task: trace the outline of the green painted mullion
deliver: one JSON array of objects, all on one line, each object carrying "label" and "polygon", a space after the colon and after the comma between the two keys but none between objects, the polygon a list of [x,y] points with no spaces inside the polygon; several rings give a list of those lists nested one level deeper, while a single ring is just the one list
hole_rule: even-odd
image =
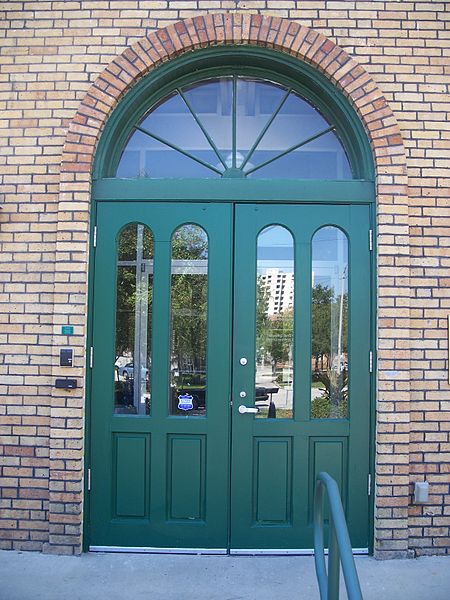
[{"label": "green painted mullion", "polygon": [[149,227],[152,224],[155,237],[154,246],[153,304],[152,309],[153,320],[152,327],[152,392],[151,405],[152,437],[150,503],[150,518],[153,523],[165,522],[167,518],[165,496],[167,472],[167,417],[169,401],[169,372],[170,330],[170,285],[171,249],[169,224],[156,206],[150,208],[147,219]]},{"label": "green painted mullion", "polygon": [[223,158],[215,144],[204,127],[201,121],[192,108],[188,100],[184,94],[181,89],[177,89],[178,94],[180,95],[186,106],[195,120],[202,131],[205,137],[218,158],[226,170],[228,168]]},{"label": "green painted mullion", "polygon": [[155,134],[154,134],[143,128],[135,124],[135,129],[163,144],[184,155],[200,164],[209,169],[221,175],[222,172],[208,163],[184,150],[176,145]]},{"label": "green painted mullion", "polygon": [[171,295],[171,245],[169,240],[171,234],[167,232],[159,241],[155,235],[155,251],[153,285],[153,303],[152,314],[159,316],[153,320],[152,351],[152,416],[156,419],[163,419],[167,416],[169,399],[169,366],[167,357],[170,356],[170,329]]},{"label": "green painted mullion", "polygon": [[237,150],[236,145],[236,137],[237,133],[236,131],[236,127],[237,113],[236,115],[237,107],[237,78],[235,75],[233,78],[232,105],[232,169],[236,168],[236,154]]},{"label": "green painted mullion", "polygon": [[295,350],[294,373],[294,416],[296,421],[310,421],[311,393],[311,262],[310,231],[309,227],[305,230],[304,223],[294,231],[295,239],[295,289],[294,296],[295,308],[294,312],[295,318]]},{"label": "green painted mullion", "polygon": [[278,114],[285,103],[290,94],[292,90],[289,88],[275,111],[266,124],[263,129],[260,133],[257,138],[247,155],[240,168],[243,169],[253,154],[262,139],[272,123]]},{"label": "green painted mullion", "polygon": [[275,161],[294,151],[307,144],[321,137],[326,134],[335,129],[335,125],[330,127],[315,135],[308,138],[297,144],[292,146],[284,151],[262,163],[245,172],[246,175],[250,174]]}]

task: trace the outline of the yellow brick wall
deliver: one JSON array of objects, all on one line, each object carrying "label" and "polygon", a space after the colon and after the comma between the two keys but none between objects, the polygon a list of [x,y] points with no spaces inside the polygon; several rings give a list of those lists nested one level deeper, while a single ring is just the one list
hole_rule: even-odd
[{"label": "yellow brick wall", "polygon": [[[450,10],[447,2],[286,0],[165,0],[46,1],[32,2],[11,0],[0,5],[0,157],[1,163],[0,248],[0,548],[79,552],[84,413],[83,392],[61,396],[51,389],[57,352],[55,339],[61,325],[70,321],[76,328],[75,376],[84,377],[86,255],[88,197],[85,192],[60,193],[60,163],[67,129],[88,89],[105,67],[130,45],[156,29],[199,14],[224,13],[272,15],[290,19],[323,34],[358,61],[373,78],[395,114],[406,147],[409,201],[399,203],[391,175],[378,170],[378,188],[385,200],[378,210],[380,285],[377,467],[376,547],[379,554],[450,553],[450,389],[447,383],[447,347],[446,316],[450,309],[450,100]],[[430,482],[431,502],[422,508],[411,504],[411,483],[424,477]]]}]

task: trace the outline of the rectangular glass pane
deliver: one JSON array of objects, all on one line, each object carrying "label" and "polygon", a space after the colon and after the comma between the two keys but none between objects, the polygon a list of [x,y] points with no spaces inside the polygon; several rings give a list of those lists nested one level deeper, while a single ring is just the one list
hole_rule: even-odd
[{"label": "rectangular glass pane", "polygon": [[311,366],[312,370],[311,393],[311,418],[347,418],[348,414],[348,259],[348,245],[346,235],[337,227],[327,226],[315,233],[312,243],[312,351]]},{"label": "rectangular glass pane", "polygon": [[148,415],[150,411],[151,333],[153,266],[153,242],[151,233],[144,225],[130,224],[121,231],[118,242],[115,358],[114,371],[114,414]]},{"label": "rectangular glass pane", "polygon": [[171,284],[171,349],[170,372],[170,402],[169,415],[204,416],[206,412],[207,390],[206,358],[207,354],[207,306],[208,284],[208,243],[207,236],[203,229],[195,225],[184,225],[175,232],[172,239]]},{"label": "rectangular glass pane", "polygon": [[292,236],[286,228],[276,225],[272,225],[263,230],[258,236],[257,255],[257,294],[256,317],[256,360],[255,383],[255,406],[259,409],[256,418],[293,418],[293,366],[294,312],[294,245]]}]

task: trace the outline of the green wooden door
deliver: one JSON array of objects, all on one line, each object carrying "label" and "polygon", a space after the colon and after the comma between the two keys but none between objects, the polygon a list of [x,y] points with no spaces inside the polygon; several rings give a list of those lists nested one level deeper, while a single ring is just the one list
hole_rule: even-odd
[{"label": "green wooden door", "polygon": [[[212,551],[285,550],[312,548],[312,501],[315,473],[324,469],[336,478],[341,488],[354,547],[368,547],[369,388],[370,276],[368,243],[369,211],[367,206],[134,203],[102,202],[98,204],[98,231],[95,255],[91,421],[91,547],[198,548]],[[259,412],[241,412],[249,408]]]},{"label": "green wooden door", "polygon": [[93,331],[93,362],[91,408],[91,519],[90,546],[227,549],[228,540],[229,498],[229,414],[231,291],[232,206],[207,204],[99,203],[95,269]]},{"label": "green wooden door", "polygon": [[[369,212],[367,206],[241,205],[236,207],[235,230],[233,394],[232,468],[231,473],[231,548],[236,551],[259,549],[300,549],[313,547],[312,509],[315,475],[322,470],[328,471],[338,482],[346,511],[353,548],[368,547],[369,395],[370,277],[368,240]],[[239,411],[257,406],[258,414]]]}]

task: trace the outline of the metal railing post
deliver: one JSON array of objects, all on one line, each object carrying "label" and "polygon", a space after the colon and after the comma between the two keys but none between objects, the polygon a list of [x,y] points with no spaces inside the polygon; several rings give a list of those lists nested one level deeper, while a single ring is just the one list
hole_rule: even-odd
[{"label": "metal railing post", "polygon": [[330,514],[329,523],[329,537],[328,560],[328,600],[339,600],[339,588],[340,566],[340,560],[338,543],[332,517]]},{"label": "metal railing post", "polygon": [[[343,571],[345,584],[349,600],[363,600],[344,513],[338,487],[336,481],[324,471],[317,476],[314,503],[314,551],[316,571],[321,600],[339,600],[339,587],[340,565]],[[328,575],[325,563],[325,555],[323,535],[324,531],[324,512],[323,507],[324,491],[327,492],[330,507],[329,534]]]},{"label": "metal railing post", "polygon": [[319,586],[320,596],[321,600],[327,600],[328,594],[328,584],[325,560],[324,541],[324,530],[323,499],[324,487],[318,479],[316,483],[314,499],[314,555],[317,581]]}]

